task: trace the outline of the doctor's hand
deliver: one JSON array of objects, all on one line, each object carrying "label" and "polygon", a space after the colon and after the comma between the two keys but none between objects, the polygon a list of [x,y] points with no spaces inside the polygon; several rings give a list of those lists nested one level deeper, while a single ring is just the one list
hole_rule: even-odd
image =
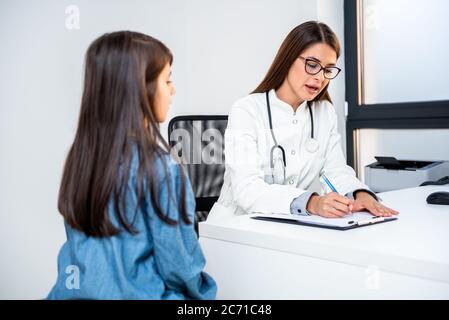
[{"label": "doctor's hand", "polygon": [[399,212],[387,207],[380,203],[373,197],[367,192],[359,191],[356,196],[356,199],[354,203],[353,211],[361,211],[365,209],[375,216],[384,217],[390,217],[399,214]]},{"label": "doctor's hand", "polygon": [[311,196],[307,204],[307,211],[313,214],[328,218],[338,218],[343,217],[351,213],[354,209],[354,200],[349,199],[335,192],[331,192],[323,196],[319,196],[315,194]]}]

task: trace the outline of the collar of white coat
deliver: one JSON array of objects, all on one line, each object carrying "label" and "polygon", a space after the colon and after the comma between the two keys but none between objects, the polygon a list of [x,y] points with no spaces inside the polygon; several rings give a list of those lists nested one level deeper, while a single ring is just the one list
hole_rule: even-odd
[{"label": "collar of white coat", "polygon": [[[290,114],[294,114],[294,112],[293,107],[278,97],[274,89],[271,89],[269,92],[270,104],[271,108],[277,108],[284,111],[289,113]],[[305,109],[307,105],[307,101],[305,101],[297,108],[297,112],[298,111]]]}]

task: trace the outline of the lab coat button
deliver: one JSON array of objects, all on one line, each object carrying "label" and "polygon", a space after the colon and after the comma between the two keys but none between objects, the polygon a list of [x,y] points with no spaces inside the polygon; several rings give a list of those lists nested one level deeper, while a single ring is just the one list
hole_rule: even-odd
[{"label": "lab coat button", "polygon": [[297,124],[298,122],[297,118],[296,120],[295,118],[293,121],[293,124]]},{"label": "lab coat button", "polygon": [[291,153],[293,155],[297,154],[296,153],[295,150],[292,150]]},{"label": "lab coat button", "polygon": [[294,182],[295,181],[291,180],[289,182],[290,185],[294,184]]}]

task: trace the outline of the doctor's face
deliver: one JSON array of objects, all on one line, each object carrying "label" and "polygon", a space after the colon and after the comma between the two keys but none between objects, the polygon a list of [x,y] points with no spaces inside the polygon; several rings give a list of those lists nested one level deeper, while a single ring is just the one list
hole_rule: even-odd
[{"label": "doctor's face", "polygon": [[332,67],[336,65],[337,57],[336,53],[332,47],[324,43],[316,43],[302,52],[292,65],[285,80],[298,100],[305,101],[311,101],[323,90],[330,80],[325,78],[324,75],[325,70],[322,70],[316,74],[312,75],[306,72],[306,63],[308,69],[320,68],[320,64],[323,67]]}]

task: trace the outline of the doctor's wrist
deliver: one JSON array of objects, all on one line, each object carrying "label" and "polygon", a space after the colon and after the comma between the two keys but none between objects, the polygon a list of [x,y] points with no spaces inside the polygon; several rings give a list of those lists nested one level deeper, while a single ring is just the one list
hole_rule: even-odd
[{"label": "doctor's wrist", "polygon": [[361,189],[363,190],[358,190],[354,191],[353,196],[355,201],[358,198],[372,198],[376,200],[377,201],[379,200],[377,196],[373,193],[367,190],[365,190]]},{"label": "doctor's wrist", "polygon": [[307,204],[306,209],[309,213],[314,214],[318,214],[318,205],[320,200],[320,196],[316,194],[313,194],[309,199],[308,203]]}]

